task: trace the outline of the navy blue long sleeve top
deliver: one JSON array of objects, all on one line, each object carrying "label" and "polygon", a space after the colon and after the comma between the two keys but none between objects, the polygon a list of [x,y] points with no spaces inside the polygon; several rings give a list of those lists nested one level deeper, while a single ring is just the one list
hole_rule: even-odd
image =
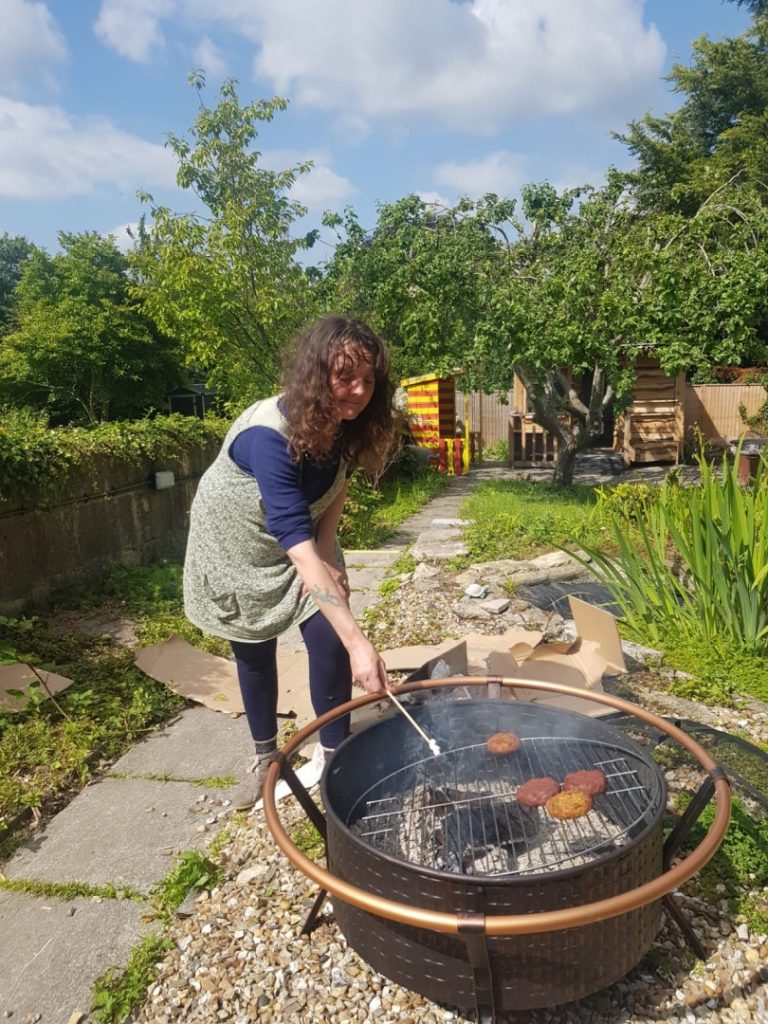
[{"label": "navy blue long sleeve top", "polygon": [[339,455],[335,454],[321,465],[314,464],[304,455],[298,463],[292,458],[286,438],[271,428],[258,426],[245,429],[236,438],[230,448],[230,456],[242,471],[254,477],[259,487],[266,513],[267,527],[285,551],[296,544],[314,538],[314,528],[308,507],[323,495],[333,484],[339,467]]}]

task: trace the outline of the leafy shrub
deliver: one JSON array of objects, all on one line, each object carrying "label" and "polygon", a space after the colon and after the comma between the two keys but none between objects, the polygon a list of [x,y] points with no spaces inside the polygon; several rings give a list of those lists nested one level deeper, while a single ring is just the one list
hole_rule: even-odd
[{"label": "leafy shrub", "polygon": [[676,481],[668,481],[660,488],[658,497],[634,523],[640,541],[638,549],[623,511],[618,511],[610,527],[618,553],[615,557],[596,547],[582,546],[593,561],[585,564],[612,593],[631,636],[658,646],[664,636],[672,633],[710,643],[726,641],[745,653],[760,655],[768,653],[768,501],[765,495],[766,460],[763,456],[754,485],[743,489],[738,483],[738,461],[723,457],[718,477],[701,453],[697,459],[702,479],[697,486],[679,487]]},{"label": "leafy shrub", "polygon": [[509,461],[509,445],[507,440],[498,440],[483,446],[482,453],[482,457],[484,461],[500,461],[506,463]]},{"label": "leafy shrub", "polygon": [[64,482],[72,468],[89,465],[95,456],[110,456],[134,463],[144,458],[157,459],[177,457],[183,452],[212,440],[222,440],[229,422],[211,417],[205,419],[177,414],[142,420],[103,423],[93,427],[65,427],[49,428],[44,418],[19,413],[0,417],[0,498],[25,496],[52,489]]}]

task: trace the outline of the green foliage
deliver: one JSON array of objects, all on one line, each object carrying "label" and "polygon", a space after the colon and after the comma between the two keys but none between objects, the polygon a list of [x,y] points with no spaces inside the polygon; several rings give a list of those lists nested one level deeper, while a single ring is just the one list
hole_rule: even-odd
[{"label": "green foliage", "polygon": [[124,1024],[130,1017],[135,1008],[144,1002],[149,985],[155,977],[158,963],[172,946],[171,940],[153,932],[140,942],[133,950],[127,964],[122,970],[112,967],[94,981],[92,996],[93,1018],[101,1024]]},{"label": "green foliage", "polygon": [[173,458],[190,449],[223,437],[228,427],[226,422],[210,417],[203,420],[178,414],[137,421],[102,424],[88,429],[81,427],[67,427],[49,428],[44,420],[32,414],[20,413],[0,417],[0,499],[34,496],[39,500],[64,483],[71,469],[88,469],[94,457],[105,456],[129,462],[151,459]]},{"label": "green foliage", "polygon": [[381,481],[377,490],[359,471],[353,475],[349,483],[349,494],[339,525],[339,535],[342,547],[352,549],[365,549],[374,548],[393,535],[401,523],[439,493],[446,485],[446,478],[433,470],[427,469],[415,470],[410,462],[405,474],[389,473]]},{"label": "green foliage", "polygon": [[[630,122],[626,134],[616,136],[629,147],[638,169],[632,175],[638,200],[644,208],[671,210],[690,215],[713,190],[735,176],[758,181],[763,180],[766,161],[766,113],[768,103],[768,20],[762,15],[743,36],[713,41],[703,36],[693,42],[691,66],[674,65],[668,77],[676,92],[684,97],[682,104],[671,114],[659,117],[648,114],[642,120]],[[763,0],[754,0],[755,11],[764,9]]]},{"label": "green foliage", "polygon": [[521,559],[535,555],[553,544],[565,544],[571,541],[581,543],[600,534],[592,532],[592,514],[595,492],[589,487],[556,488],[548,484],[514,481],[482,482],[462,504],[462,516],[471,520],[470,526],[466,528],[464,537],[469,549],[469,560],[478,562],[504,558]]},{"label": "green foliage", "polygon": [[0,394],[8,404],[46,410],[55,423],[88,423],[140,416],[162,407],[169,388],[179,383],[179,362],[174,343],[160,332],[145,312],[139,298],[129,295],[128,260],[112,240],[95,232],[76,234],[59,234],[61,252],[53,256],[35,249],[25,261],[23,273],[15,292],[18,328],[6,336],[0,352]]},{"label": "green foliage", "polygon": [[166,919],[177,909],[192,890],[209,890],[217,886],[223,877],[223,870],[207,857],[198,851],[185,851],[177,857],[171,870],[152,892],[152,902],[160,916]]},{"label": "green foliage", "polygon": [[290,837],[295,846],[308,857],[313,860],[321,858],[325,853],[325,844],[322,837],[310,820],[305,820],[292,830]]},{"label": "green foliage", "polygon": [[186,364],[203,373],[230,403],[239,404],[247,394],[252,399],[274,393],[284,341],[313,317],[309,278],[295,257],[313,238],[292,238],[291,229],[306,210],[289,197],[292,186],[311,166],[306,162],[288,170],[272,171],[260,165],[261,154],[255,146],[262,126],[267,124],[288,105],[280,97],[241,105],[233,79],[222,84],[217,105],[211,109],[203,103],[204,76],[197,72],[190,77],[201,104],[188,138],[169,134],[166,142],[178,160],[177,182],[181,188],[189,189],[206,213],[175,213],[144,195],[150,205],[153,224],[152,234],[143,233],[133,260],[138,276],[135,291],[164,330],[182,341]]},{"label": "green foliage", "polygon": [[[759,904],[751,894],[768,886],[768,820],[753,816],[738,798],[734,796],[731,821],[721,846],[709,863],[698,873],[696,882],[699,893],[713,902],[726,897],[735,913],[744,915],[757,932],[768,930],[768,906]],[[714,819],[715,807],[710,805],[705,808],[689,836],[689,843],[699,843]],[[691,793],[680,794],[678,802],[682,811],[691,800]]]},{"label": "green foliage", "polygon": [[54,883],[44,882],[36,879],[16,878],[11,880],[0,876],[0,889],[7,891],[22,892],[39,898],[48,899],[54,898],[68,901],[77,898],[124,899],[143,901],[144,895],[141,891],[125,885],[117,886],[113,884],[93,885],[83,882]]},{"label": "green foliage", "polygon": [[509,445],[507,440],[498,440],[483,446],[482,457],[483,461],[499,461],[507,463],[509,459]]},{"label": "green foliage", "polygon": [[22,236],[10,236],[6,231],[0,237],[0,335],[6,332],[13,322],[15,314],[15,292],[24,269],[25,264],[35,250],[35,246]]},{"label": "green foliage", "polygon": [[671,691],[682,697],[711,704],[731,705],[742,694],[749,694],[768,703],[768,659],[764,656],[743,652],[737,644],[725,637],[716,638],[706,644],[702,643],[698,634],[681,633],[673,628],[662,629],[660,644],[665,654],[665,661],[675,668],[691,675],[693,679],[675,679],[670,686]]},{"label": "green foliage", "polygon": [[633,637],[657,646],[669,632],[707,644],[728,643],[743,653],[760,656],[768,654],[768,504],[763,483],[767,466],[764,458],[753,486],[742,488],[738,482],[738,455],[731,464],[724,455],[718,476],[700,453],[698,460],[702,482],[687,488],[668,481],[660,488],[658,502],[647,507],[645,517],[635,522],[641,542],[638,550],[626,528],[627,520],[620,515],[613,523],[612,536],[619,553],[614,557],[599,548],[581,545],[593,560],[587,566],[612,593],[621,610],[626,628]]}]

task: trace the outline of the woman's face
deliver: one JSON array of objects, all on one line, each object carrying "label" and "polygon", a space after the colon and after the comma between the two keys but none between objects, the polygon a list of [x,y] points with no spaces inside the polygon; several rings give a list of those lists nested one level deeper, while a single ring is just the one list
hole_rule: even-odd
[{"label": "woman's face", "polygon": [[330,389],[336,411],[340,420],[353,420],[366,408],[372,397],[375,385],[375,372],[372,360],[364,351],[356,347],[345,346],[334,359],[330,377]]}]

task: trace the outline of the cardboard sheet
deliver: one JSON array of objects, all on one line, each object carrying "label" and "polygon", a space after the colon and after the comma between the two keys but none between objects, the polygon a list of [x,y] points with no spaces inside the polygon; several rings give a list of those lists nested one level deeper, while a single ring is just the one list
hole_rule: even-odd
[{"label": "cardboard sheet", "polygon": [[[73,680],[43,669],[34,669],[26,664],[15,663],[10,665],[0,665],[0,707],[13,712],[23,711],[29,702],[27,695],[30,685],[39,684],[38,694],[42,697],[61,692],[72,684]],[[10,693],[11,689],[21,691],[24,696],[15,696]]]},{"label": "cardboard sheet", "polygon": [[598,645],[598,651],[606,663],[605,674],[614,675],[627,672],[616,620],[611,613],[570,595],[569,603],[578,636],[585,640],[595,641]]},{"label": "cardboard sheet", "polygon": [[[187,699],[201,703],[213,710],[236,714],[244,713],[234,661],[201,651],[175,634],[168,641],[136,650],[135,665],[151,677],[163,683]],[[307,652],[287,652],[277,649],[279,687],[278,716],[308,721],[314,717],[309,697]]]}]

